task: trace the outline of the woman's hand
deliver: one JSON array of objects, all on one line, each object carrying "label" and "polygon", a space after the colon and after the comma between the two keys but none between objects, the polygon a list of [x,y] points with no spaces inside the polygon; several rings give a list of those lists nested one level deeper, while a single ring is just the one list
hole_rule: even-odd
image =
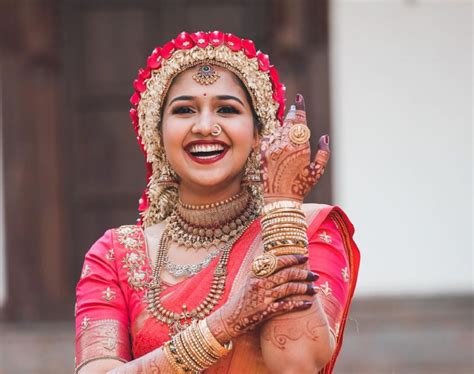
[{"label": "woman's hand", "polygon": [[294,266],[307,263],[308,257],[300,255],[286,255],[277,257],[277,265],[276,272],[265,278],[258,278],[251,274],[242,290],[229,300],[218,310],[207,318],[207,322],[211,331],[220,342],[224,343],[254,328],[264,321],[281,314],[289,312],[309,309],[313,301],[305,300],[291,300],[289,296],[302,295],[314,295],[316,291],[311,282],[317,279],[316,275],[310,271],[298,268]]},{"label": "woman's hand", "polygon": [[311,151],[309,141],[309,131],[306,121],[306,116],[303,96],[299,94],[296,97],[296,105],[290,109],[282,125],[271,135],[263,138],[261,142],[261,165],[264,190],[264,197],[266,203],[278,200],[293,200],[301,202],[308,192],[319,180],[323,173],[330,155],[328,134],[323,136],[319,139],[318,149],[314,161],[311,161]]}]

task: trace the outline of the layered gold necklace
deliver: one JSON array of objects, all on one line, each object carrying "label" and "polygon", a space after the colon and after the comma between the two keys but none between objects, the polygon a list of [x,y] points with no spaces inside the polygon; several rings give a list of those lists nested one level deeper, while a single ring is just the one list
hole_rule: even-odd
[{"label": "layered gold necklace", "polygon": [[[174,335],[190,325],[193,320],[200,320],[206,317],[218,303],[224,293],[227,274],[227,265],[231,249],[233,245],[245,231],[259,213],[259,207],[246,190],[224,201],[206,205],[190,205],[179,202],[176,208],[167,220],[165,229],[161,237],[157,254],[157,258],[145,298],[148,305],[147,310],[155,318],[169,326],[170,335]],[[206,297],[196,308],[189,310],[184,303],[181,307],[182,312],[175,312],[163,307],[161,300],[162,286],[161,273],[168,263],[168,256],[169,246],[172,241],[187,248],[208,248],[213,245],[222,248],[219,250],[220,256],[214,274],[210,289]]]}]

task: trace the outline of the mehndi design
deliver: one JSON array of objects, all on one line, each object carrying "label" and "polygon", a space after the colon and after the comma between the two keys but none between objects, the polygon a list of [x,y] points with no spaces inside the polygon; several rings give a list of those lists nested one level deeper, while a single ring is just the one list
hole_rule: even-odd
[{"label": "mehndi design", "polygon": [[311,151],[309,141],[309,130],[307,126],[304,100],[301,95],[297,95],[296,106],[291,108],[282,126],[278,128],[272,135],[263,138],[261,144],[261,165],[263,176],[264,195],[266,202],[278,200],[291,200],[302,201],[305,196],[318,181],[323,174],[330,155],[329,144],[329,138],[326,134],[320,138],[316,155],[314,161],[311,161]]}]

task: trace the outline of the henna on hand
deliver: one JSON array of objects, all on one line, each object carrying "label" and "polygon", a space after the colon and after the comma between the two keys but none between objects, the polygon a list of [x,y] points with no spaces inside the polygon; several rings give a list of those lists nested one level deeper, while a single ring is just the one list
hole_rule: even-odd
[{"label": "henna on hand", "polygon": [[284,313],[308,309],[312,306],[312,301],[306,300],[294,300],[289,297],[296,295],[315,295],[316,289],[309,283],[315,276],[311,271],[290,268],[304,263],[309,259],[305,256],[299,255],[287,255],[278,257],[277,272],[266,278],[260,278],[250,275],[244,287],[221,308],[209,317],[207,321],[211,331],[220,342],[225,342],[253,329],[263,321]]},{"label": "henna on hand", "polygon": [[278,317],[273,319],[264,325],[261,332],[261,338],[266,341],[267,341],[280,350],[285,350],[288,344],[302,339],[305,337],[312,341],[317,342],[321,334],[321,329],[327,329],[327,320],[320,308],[313,307],[305,311],[294,315],[290,314]]},{"label": "henna on hand", "polygon": [[296,106],[291,108],[286,117],[282,126],[278,128],[272,135],[264,137],[261,142],[261,165],[265,202],[280,200],[291,200],[302,201],[311,188],[316,185],[323,174],[330,155],[328,135],[322,136],[319,141],[318,148],[315,158],[311,162],[311,151],[309,141],[295,143],[294,140],[305,139],[305,132],[308,131],[303,96],[297,94]]}]

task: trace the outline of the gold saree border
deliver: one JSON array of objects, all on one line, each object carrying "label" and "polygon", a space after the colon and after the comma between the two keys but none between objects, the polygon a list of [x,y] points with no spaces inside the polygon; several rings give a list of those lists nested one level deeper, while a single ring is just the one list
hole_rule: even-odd
[{"label": "gold saree border", "polygon": [[130,339],[128,330],[121,321],[110,319],[90,321],[88,326],[79,334],[76,340],[76,364],[75,373],[77,373],[83,366],[92,361],[99,359],[115,359],[123,362],[127,362],[131,359],[130,344]]}]

